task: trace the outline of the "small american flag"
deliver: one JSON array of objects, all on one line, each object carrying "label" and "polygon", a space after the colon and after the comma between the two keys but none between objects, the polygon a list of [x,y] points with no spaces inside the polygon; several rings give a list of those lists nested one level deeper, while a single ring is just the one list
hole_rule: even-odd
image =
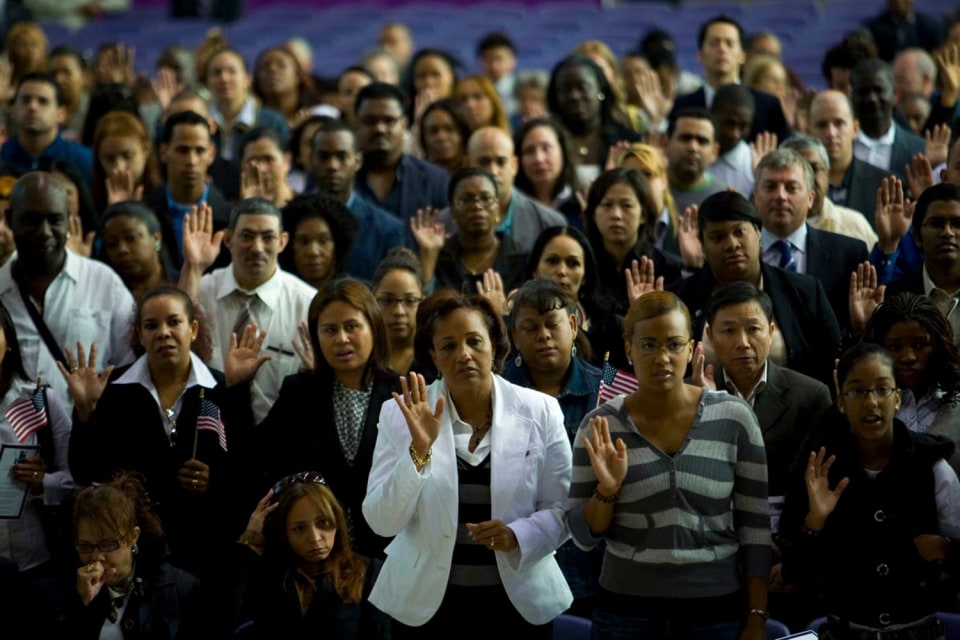
[{"label": "small american flag", "polygon": [[206,399],[201,396],[201,400],[200,411],[197,420],[196,427],[197,431],[207,430],[217,432],[219,443],[223,450],[227,452],[227,445],[225,427],[222,421],[219,408],[212,402]]},{"label": "small american flag", "polygon": [[5,416],[12,427],[19,441],[23,443],[35,432],[49,424],[45,405],[44,388],[38,385],[32,396],[12,403],[5,412]]},{"label": "small american flag", "polygon": [[626,395],[631,393],[638,388],[638,382],[633,374],[615,368],[605,360],[599,388],[598,399],[598,406],[603,403],[608,401],[621,394]]}]

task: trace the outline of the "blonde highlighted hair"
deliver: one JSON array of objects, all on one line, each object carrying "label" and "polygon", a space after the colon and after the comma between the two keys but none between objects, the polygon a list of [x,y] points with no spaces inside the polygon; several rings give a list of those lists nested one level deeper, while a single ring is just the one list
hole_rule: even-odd
[{"label": "blonde highlighted hair", "polygon": [[[634,143],[619,151],[616,160],[616,167],[623,167],[627,159],[634,158],[639,162],[645,171],[656,177],[666,177],[666,165],[662,153],[651,145],[640,143]],[[663,197],[664,204],[670,218],[672,233],[676,238],[679,228],[678,213],[676,209],[676,205],[669,189],[665,189]]]}]

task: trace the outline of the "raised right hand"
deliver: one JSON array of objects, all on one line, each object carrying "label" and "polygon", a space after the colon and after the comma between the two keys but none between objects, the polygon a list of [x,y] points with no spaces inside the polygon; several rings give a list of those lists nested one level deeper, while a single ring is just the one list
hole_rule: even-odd
[{"label": "raised right hand", "polygon": [[878,285],[878,278],[876,268],[867,261],[858,265],[857,270],[851,273],[849,291],[848,306],[852,331],[856,337],[861,335],[874,311],[884,301],[885,285]]},{"label": "raised right hand", "polygon": [[902,182],[894,176],[890,176],[884,179],[876,194],[875,225],[878,237],[878,245],[885,254],[889,254],[896,250],[900,240],[908,231],[912,223],[913,209],[905,200]]},{"label": "raised right hand", "polygon": [[84,605],[87,606],[94,600],[108,580],[112,579],[116,572],[116,568],[104,569],[103,558],[101,555],[101,558],[83,566],[77,570],[77,591]]},{"label": "raised right hand", "polygon": [[617,438],[616,443],[612,442],[606,417],[601,416],[592,418],[589,423],[590,434],[583,433],[581,437],[598,481],[598,491],[604,495],[613,495],[618,492],[627,474],[628,462],[626,445],[621,438]]},{"label": "raised right hand", "polygon": [[264,523],[267,516],[279,506],[279,502],[270,502],[274,496],[272,488],[258,503],[256,507],[249,517],[246,530],[261,534],[263,533]]},{"label": "raised right hand", "polygon": [[439,220],[439,211],[431,206],[417,210],[415,216],[410,218],[411,231],[415,241],[421,252],[439,252],[443,247],[446,241],[446,233],[444,225]]},{"label": "raised right hand", "polygon": [[826,459],[826,449],[822,447],[816,452],[810,451],[805,477],[809,506],[809,511],[807,517],[807,526],[816,531],[820,530],[828,517],[834,510],[843,492],[849,484],[849,478],[844,477],[832,491],[829,486],[829,471],[836,459],[835,454]]},{"label": "raised right hand", "polygon": [[82,342],[77,341],[77,355],[76,359],[68,346],[64,349],[67,362],[67,368],[59,360],[56,365],[67,383],[68,390],[81,420],[85,421],[89,418],[108,383],[110,375],[114,368],[114,364],[107,366],[102,373],[97,374],[96,367],[97,346],[95,342],[90,345],[89,357],[85,357],[85,351]]},{"label": "raised right hand", "polygon": [[206,203],[198,206],[193,206],[190,213],[184,216],[183,225],[183,251],[184,263],[200,267],[204,271],[214,263],[219,255],[221,244],[224,234],[223,230],[213,233],[213,211]]},{"label": "raised right hand", "polygon": [[716,391],[716,386],[714,368],[713,364],[705,365],[705,350],[702,342],[698,342],[695,348],[692,363],[692,384],[704,388]]},{"label": "raised right hand", "polygon": [[427,402],[427,395],[425,379],[422,375],[411,372],[407,378],[400,376],[402,396],[394,391],[392,395],[405,419],[412,438],[412,444],[421,457],[425,457],[435,441],[439,434],[442,414],[444,407],[444,397],[439,397],[435,407],[432,411]]}]

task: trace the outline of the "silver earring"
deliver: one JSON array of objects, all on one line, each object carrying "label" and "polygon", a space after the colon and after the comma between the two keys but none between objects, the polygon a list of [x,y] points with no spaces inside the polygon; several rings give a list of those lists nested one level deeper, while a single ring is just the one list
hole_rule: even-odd
[{"label": "silver earring", "polygon": [[571,357],[576,357],[577,355],[577,349],[576,345],[573,345],[571,355]]},{"label": "silver earring", "polygon": [[139,551],[138,544],[134,543],[131,548],[131,552],[133,555],[137,555]]},{"label": "silver earring", "polygon": [[605,95],[601,92],[598,92],[597,97],[598,101],[602,101],[605,99]]},{"label": "silver earring", "polygon": [[518,353],[514,361],[514,363],[516,367],[520,367],[522,364],[522,358],[520,354]]},{"label": "silver earring", "polygon": [[161,248],[161,244],[158,240],[155,244],[155,248],[154,246],[156,252],[160,252]]}]

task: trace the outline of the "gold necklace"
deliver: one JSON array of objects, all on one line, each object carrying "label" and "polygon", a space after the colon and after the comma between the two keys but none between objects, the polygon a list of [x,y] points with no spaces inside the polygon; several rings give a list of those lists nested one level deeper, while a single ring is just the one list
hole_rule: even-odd
[{"label": "gold necklace", "polygon": [[492,406],[492,397],[485,422],[481,427],[474,430],[473,434],[469,442],[469,451],[474,452],[479,445],[485,435],[490,429],[492,426],[493,411]]}]

